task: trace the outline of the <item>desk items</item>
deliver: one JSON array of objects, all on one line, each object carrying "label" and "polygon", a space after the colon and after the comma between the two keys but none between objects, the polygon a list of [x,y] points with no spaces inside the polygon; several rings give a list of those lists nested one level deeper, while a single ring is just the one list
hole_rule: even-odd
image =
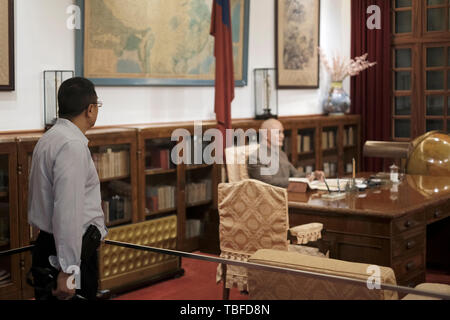
[{"label": "desk items", "polygon": [[[306,190],[302,192],[305,192],[308,190],[325,191],[335,192],[339,192],[339,190],[345,190],[347,183],[352,179],[327,179],[328,189],[325,182],[318,181],[314,181],[310,182],[307,178],[290,178],[289,181],[290,183],[288,188],[288,192],[296,192],[290,190]],[[355,179],[359,183],[363,183],[365,179]],[[337,185],[339,180],[339,186]],[[301,192],[303,191],[296,191]]]}]

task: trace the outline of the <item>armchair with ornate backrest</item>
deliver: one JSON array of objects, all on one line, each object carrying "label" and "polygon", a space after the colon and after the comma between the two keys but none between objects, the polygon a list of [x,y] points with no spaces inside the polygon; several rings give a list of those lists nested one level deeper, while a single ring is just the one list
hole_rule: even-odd
[{"label": "armchair with ornate backrest", "polygon": [[[291,245],[287,238],[289,227],[287,190],[282,188],[272,186],[259,181],[247,179],[237,182],[220,184],[218,190],[220,223],[219,227],[221,258],[238,261],[247,261],[250,256],[260,249],[275,249],[285,251],[293,251],[321,257],[326,257],[317,248]],[[229,288],[236,287],[241,291],[248,291],[247,276],[247,269],[242,267],[218,265],[216,278],[217,282],[223,281],[224,291],[223,299],[229,299]],[[312,224],[303,226],[296,234],[303,244],[321,238],[322,224]]]}]

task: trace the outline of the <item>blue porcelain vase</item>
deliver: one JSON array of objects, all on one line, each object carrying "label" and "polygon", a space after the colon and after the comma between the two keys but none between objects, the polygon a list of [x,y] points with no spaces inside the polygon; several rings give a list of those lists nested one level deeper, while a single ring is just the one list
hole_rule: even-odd
[{"label": "blue porcelain vase", "polygon": [[344,91],[342,82],[332,82],[329,94],[323,102],[323,110],[325,114],[330,115],[344,115],[350,113],[351,100],[349,95]]}]

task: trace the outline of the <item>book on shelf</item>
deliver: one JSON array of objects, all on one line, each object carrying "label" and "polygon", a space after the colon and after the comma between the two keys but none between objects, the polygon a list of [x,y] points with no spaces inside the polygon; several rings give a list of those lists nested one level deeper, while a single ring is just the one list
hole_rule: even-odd
[{"label": "book on shelf", "polygon": [[353,127],[349,127],[344,130],[344,146],[353,146],[355,145],[354,136],[354,129]]},{"label": "book on shelf", "polygon": [[147,154],[146,158],[147,160],[147,168],[152,169],[158,169],[165,170],[174,169],[175,167],[171,161],[170,157],[171,153],[170,149],[166,148],[151,148]]},{"label": "book on shelf", "polygon": [[349,127],[348,130],[348,145],[351,146],[355,145],[354,138],[354,129],[353,127]]},{"label": "book on shelf", "polygon": [[352,174],[353,172],[353,163],[347,163],[346,166],[346,173],[348,174]]},{"label": "book on shelf", "polygon": [[155,187],[149,186],[148,185],[146,193],[147,204],[147,209],[151,212],[170,209],[175,208],[176,206],[175,192],[176,188],[173,186],[159,186]]},{"label": "book on shelf", "polygon": [[123,220],[131,218],[132,207],[130,198],[125,198],[117,195],[102,201],[102,207],[104,214],[106,223],[112,223],[119,220]]},{"label": "book on shelf", "polygon": [[327,162],[326,161],[323,165],[325,176],[330,176],[330,164]]},{"label": "book on shelf", "polygon": [[100,179],[105,179],[117,177],[122,177],[130,175],[129,155],[129,151],[124,150],[120,151],[113,151],[109,148],[104,152],[93,153],[92,156],[99,178]]},{"label": "book on shelf", "polygon": [[297,151],[298,153],[302,153],[302,146],[303,140],[303,136],[299,134],[298,136],[297,143]]},{"label": "book on shelf", "polygon": [[324,168],[324,172],[326,177],[335,176],[337,175],[337,167],[336,163],[325,162],[323,166]]},{"label": "book on shelf", "polygon": [[337,164],[335,163],[330,163],[330,172],[331,176],[336,176],[337,174]]},{"label": "book on shelf", "polygon": [[335,132],[333,131],[329,131],[328,134],[328,148],[326,149],[334,149],[336,147],[335,140]]},{"label": "book on shelf", "polygon": [[304,135],[303,138],[303,150],[300,152],[303,153],[311,152],[311,137],[308,135]]},{"label": "book on shelf", "polygon": [[189,219],[187,220],[186,221],[186,237],[187,239],[197,237],[201,235],[203,225],[201,220],[197,219]]},{"label": "book on shelf", "polygon": [[328,149],[328,136],[327,132],[323,131],[322,134],[322,150],[324,150]]},{"label": "book on shelf", "polygon": [[198,183],[191,183],[187,185],[186,192],[186,200],[187,204],[194,204],[199,202],[208,201],[212,199],[212,185],[211,180],[204,180]]}]

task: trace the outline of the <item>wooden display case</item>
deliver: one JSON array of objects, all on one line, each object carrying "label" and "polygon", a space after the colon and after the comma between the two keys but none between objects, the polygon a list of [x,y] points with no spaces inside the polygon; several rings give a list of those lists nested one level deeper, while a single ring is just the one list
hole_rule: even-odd
[{"label": "wooden display case", "polygon": [[[10,137],[0,137],[0,251],[3,251],[20,247],[19,224],[17,201],[17,149],[15,139]],[[0,257],[0,299],[20,299],[22,282],[21,279],[22,274],[19,255],[10,257]]]}]

